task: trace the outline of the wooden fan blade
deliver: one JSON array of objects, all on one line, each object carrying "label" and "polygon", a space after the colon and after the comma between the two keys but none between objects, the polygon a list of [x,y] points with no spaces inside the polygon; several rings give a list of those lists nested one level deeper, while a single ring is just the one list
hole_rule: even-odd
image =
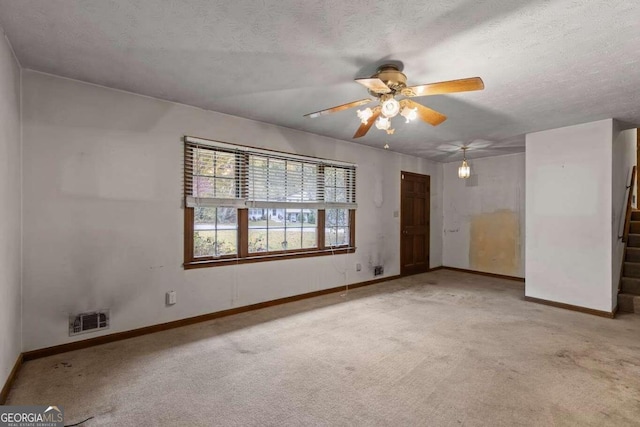
[{"label": "wooden fan blade", "polygon": [[380,107],[377,107],[373,109],[373,114],[369,119],[367,123],[364,123],[360,125],[353,137],[354,139],[357,138],[364,136],[369,130],[379,116],[381,112]]},{"label": "wooden fan blade", "polygon": [[484,83],[480,77],[479,77],[456,80],[420,85],[405,88],[401,92],[404,96],[411,97],[433,95],[449,93],[472,91],[480,90],[484,89]]},{"label": "wooden fan blade", "polygon": [[418,103],[414,102],[410,100],[405,100],[409,107],[410,108],[417,108],[417,113],[421,120],[434,126],[438,125],[445,121],[447,118],[446,116],[436,111]]},{"label": "wooden fan blade", "polygon": [[308,117],[313,118],[341,111],[355,107],[370,103],[373,99],[361,99],[363,100],[356,101],[349,103],[337,106],[327,109],[311,113],[304,115],[304,117]]},{"label": "wooden fan blade", "polygon": [[363,78],[359,79],[355,79],[356,82],[364,86],[370,90],[375,93],[383,94],[390,93],[391,89],[379,78]]}]

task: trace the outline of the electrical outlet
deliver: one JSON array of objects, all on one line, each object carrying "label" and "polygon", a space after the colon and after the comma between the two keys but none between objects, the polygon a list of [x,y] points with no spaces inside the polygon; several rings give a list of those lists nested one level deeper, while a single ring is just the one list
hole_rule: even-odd
[{"label": "electrical outlet", "polygon": [[176,304],[176,292],[174,291],[170,291],[166,293],[166,305],[172,305]]},{"label": "electrical outlet", "polygon": [[360,263],[357,263],[356,266],[356,271],[361,271],[362,268]]}]

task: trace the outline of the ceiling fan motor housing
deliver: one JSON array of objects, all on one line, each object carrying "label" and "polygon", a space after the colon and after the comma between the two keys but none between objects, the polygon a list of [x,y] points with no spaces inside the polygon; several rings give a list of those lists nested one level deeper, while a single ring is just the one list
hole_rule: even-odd
[{"label": "ceiling fan motor housing", "polygon": [[[378,78],[384,82],[392,91],[392,96],[399,92],[406,87],[406,83],[407,79],[405,74],[400,71],[397,67],[393,65],[388,64],[380,67],[375,75],[372,76],[372,78]],[[384,94],[379,93],[368,90],[371,95],[379,98],[383,96]]]}]

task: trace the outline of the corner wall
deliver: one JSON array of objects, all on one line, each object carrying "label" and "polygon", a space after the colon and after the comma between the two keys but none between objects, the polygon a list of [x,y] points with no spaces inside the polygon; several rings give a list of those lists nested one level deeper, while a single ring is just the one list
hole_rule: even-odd
[{"label": "corner wall", "polygon": [[525,292],[526,296],[608,312],[612,310],[612,154],[613,120],[609,119],[596,122],[528,134],[526,138],[526,283]]},{"label": "corner wall", "polygon": [[524,277],[525,265],[524,261],[525,203],[525,153],[469,160],[472,176],[468,179],[459,179],[457,173],[460,162],[445,163],[443,172],[444,216],[443,245],[443,265],[447,266],[518,277]]},{"label": "corner wall", "polygon": [[21,207],[21,154],[20,131],[20,67],[15,58],[2,29],[0,27],[0,389],[4,385],[21,351]]},{"label": "corner wall", "polygon": [[[400,170],[431,175],[431,267],[442,265],[442,164],[209,111],[26,70],[23,74],[24,214],[24,351],[100,336],[100,333],[68,337],[68,314],[110,307],[113,326],[103,333],[113,333],[250,304],[373,279],[373,272],[367,268],[369,259],[384,261],[386,277],[399,274],[399,218],[393,214],[400,209]],[[358,163],[357,184],[356,253],[183,271],[183,211],[181,207],[183,146],[181,140],[184,134],[296,153]],[[177,305],[165,308],[164,293],[170,290],[177,291]],[[373,203],[382,193],[382,207]],[[356,262],[363,265],[361,272],[355,272]]]}]

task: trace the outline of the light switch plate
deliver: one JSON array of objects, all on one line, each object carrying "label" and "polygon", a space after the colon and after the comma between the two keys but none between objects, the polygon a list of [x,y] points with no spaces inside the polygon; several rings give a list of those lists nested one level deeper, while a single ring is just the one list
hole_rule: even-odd
[{"label": "light switch plate", "polygon": [[166,293],[166,305],[172,305],[176,304],[176,292],[174,291],[170,291]]}]

